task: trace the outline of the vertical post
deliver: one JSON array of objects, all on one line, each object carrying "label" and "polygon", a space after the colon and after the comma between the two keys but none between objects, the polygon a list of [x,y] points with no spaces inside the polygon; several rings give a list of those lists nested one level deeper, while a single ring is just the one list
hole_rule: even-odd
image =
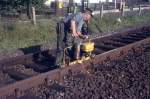
[{"label": "vertical post", "polygon": [[55,0],[55,13],[57,16],[59,12],[58,8],[59,4],[58,6],[59,1],[57,0]]},{"label": "vertical post", "polygon": [[75,3],[74,6],[74,11],[72,12],[77,13],[77,3]]},{"label": "vertical post", "polygon": [[100,10],[100,19],[102,19],[103,15],[103,3],[99,2]]},{"label": "vertical post", "polygon": [[69,0],[69,3],[67,9],[68,14],[69,13],[73,13],[74,11],[74,1],[73,0]]},{"label": "vertical post", "polygon": [[89,6],[89,0],[81,0],[82,8],[81,9],[83,13],[86,7],[87,9]]},{"label": "vertical post", "polygon": [[94,10],[98,10],[95,8],[97,8],[97,4],[96,5],[95,3]]},{"label": "vertical post", "polygon": [[124,4],[120,5],[122,6],[121,9],[121,15],[124,16]]},{"label": "vertical post", "polygon": [[109,9],[109,0],[106,0],[106,5],[108,11]]},{"label": "vertical post", "polygon": [[[99,15],[101,16],[101,1],[99,1]],[[101,18],[102,17],[100,17],[100,18]]]},{"label": "vertical post", "polygon": [[81,7],[82,12],[84,12],[85,4],[84,5],[84,0],[82,0],[82,9]]},{"label": "vertical post", "polygon": [[139,17],[141,14],[141,5],[139,5]]},{"label": "vertical post", "polygon": [[27,0],[26,2],[27,10],[27,15],[30,20],[31,18],[31,9],[32,1],[31,0]]},{"label": "vertical post", "polygon": [[117,9],[117,4],[116,0],[114,2],[115,5],[115,9]]},{"label": "vertical post", "polygon": [[89,0],[87,0],[87,9],[89,6]]},{"label": "vertical post", "polygon": [[36,16],[35,11],[35,7],[32,7],[32,12],[33,24],[36,25]]}]

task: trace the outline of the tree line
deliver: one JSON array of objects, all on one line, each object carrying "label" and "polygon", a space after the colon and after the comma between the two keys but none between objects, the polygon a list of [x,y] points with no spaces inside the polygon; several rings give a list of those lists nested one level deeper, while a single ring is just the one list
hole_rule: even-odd
[{"label": "tree line", "polygon": [[10,11],[14,10],[20,13],[22,10],[23,8],[26,12],[28,17],[31,18],[31,7],[33,6],[39,9],[43,7],[43,5],[46,0],[0,0],[0,10],[3,11],[1,10]]}]

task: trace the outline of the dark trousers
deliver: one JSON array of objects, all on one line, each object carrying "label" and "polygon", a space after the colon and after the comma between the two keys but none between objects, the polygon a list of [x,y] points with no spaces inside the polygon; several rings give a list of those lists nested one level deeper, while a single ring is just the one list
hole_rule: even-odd
[{"label": "dark trousers", "polygon": [[[65,54],[68,54],[68,56],[73,56],[74,53],[71,46],[78,46],[80,43],[81,45],[82,39],[78,38],[75,38],[73,37],[71,32],[70,31],[66,31],[65,28],[64,22],[62,21],[61,21],[57,23],[57,29],[56,27],[57,33],[57,49],[56,58],[55,65],[59,66],[64,65],[64,61],[65,61],[64,57],[67,58],[67,55]],[[66,49],[67,48],[69,49]]]}]

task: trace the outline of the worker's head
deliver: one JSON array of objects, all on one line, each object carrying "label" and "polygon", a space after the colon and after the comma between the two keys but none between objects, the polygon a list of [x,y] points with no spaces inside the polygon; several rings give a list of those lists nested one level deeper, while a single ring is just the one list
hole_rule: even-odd
[{"label": "worker's head", "polygon": [[85,21],[89,22],[93,16],[92,13],[94,11],[90,10],[92,9],[86,8],[84,12],[84,21]]}]

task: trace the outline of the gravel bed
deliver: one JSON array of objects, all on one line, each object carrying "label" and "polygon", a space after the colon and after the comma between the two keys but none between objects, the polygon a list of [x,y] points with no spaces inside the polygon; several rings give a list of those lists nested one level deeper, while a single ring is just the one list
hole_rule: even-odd
[{"label": "gravel bed", "polygon": [[27,75],[30,76],[38,75],[39,74],[32,69],[31,68],[27,68],[23,65],[15,65],[10,68],[8,69],[12,69],[16,71]]},{"label": "gravel bed", "polygon": [[[73,72],[74,73],[71,72],[64,76],[64,82],[62,83],[54,81],[48,81],[50,82],[46,85],[41,85],[36,88],[31,89],[26,92],[25,96],[34,96],[38,99],[150,99],[150,45],[145,45],[147,46],[143,46],[144,50],[130,51],[128,55],[119,60],[108,61],[102,64],[95,64],[89,69],[87,74],[84,74],[79,71],[75,73]],[[22,97],[21,99],[26,99]]]}]

